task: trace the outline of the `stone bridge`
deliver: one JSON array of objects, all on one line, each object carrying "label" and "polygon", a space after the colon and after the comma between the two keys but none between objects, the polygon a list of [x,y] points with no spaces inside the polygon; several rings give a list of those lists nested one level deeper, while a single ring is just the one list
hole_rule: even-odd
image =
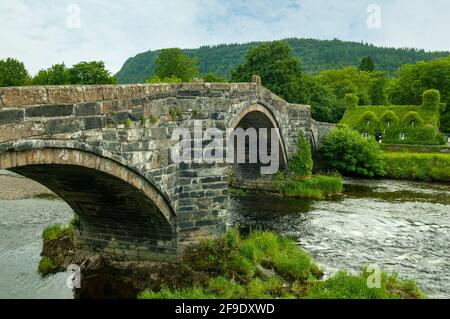
[{"label": "stone bridge", "polygon": [[249,187],[262,185],[253,168],[243,165],[188,163],[175,164],[171,159],[171,149],[176,142],[170,138],[175,128],[192,128],[194,120],[202,120],[203,127],[213,127],[221,129],[241,127],[278,127],[281,139],[280,162],[284,168],[296,149],[296,140],[300,130],[306,132],[315,148],[320,142],[323,135],[331,126],[312,120],[309,106],[289,104],[263,87],[256,76],[253,83],[225,84],[190,83],[184,84],[20,87],[0,88],[0,169],[7,169],[43,184],[58,195],[74,210],[81,223],[75,234],[76,245],[81,249],[98,252],[117,260],[172,260],[177,258],[185,246],[205,238],[215,238],[224,232],[226,226],[229,175],[234,176],[238,184]]}]

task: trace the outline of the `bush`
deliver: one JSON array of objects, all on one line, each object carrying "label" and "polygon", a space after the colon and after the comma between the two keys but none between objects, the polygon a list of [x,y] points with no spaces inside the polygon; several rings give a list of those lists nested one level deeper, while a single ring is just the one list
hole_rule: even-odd
[{"label": "bush", "polygon": [[346,128],[337,128],[325,136],[322,146],[320,150],[326,163],[333,169],[345,174],[365,176],[372,177],[376,175],[384,175],[384,171],[381,159],[381,152],[379,144],[372,140],[365,139],[356,131]]},{"label": "bush", "polygon": [[302,178],[311,176],[313,167],[313,162],[311,152],[311,146],[305,137],[302,131],[300,131],[298,138],[297,148],[297,152],[293,157],[290,163],[290,169],[291,173],[294,177],[298,177]]},{"label": "bush", "polygon": [[386,177],[402,179],[433,181],[443,181],[450,182],[450,154],[410,153],[394,152],[392,153],[383,153],[382,158],[386,171]]}]

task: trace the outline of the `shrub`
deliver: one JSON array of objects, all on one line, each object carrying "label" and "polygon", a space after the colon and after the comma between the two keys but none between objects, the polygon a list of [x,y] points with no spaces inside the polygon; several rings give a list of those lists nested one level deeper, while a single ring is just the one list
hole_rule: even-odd
[{"label": "shrub", "polygon": [[290,170],[292,175],[296,177],[300,177],[301,178],[311,176],[313,167],[313,162],[311,152],[311,146],[305,137],[302,131],[300,131],[298,138],[297,148],[297,152],[293,157],[290,163]]},{"label": "shrub", "polygon": [[382,158],[386,171],[386,176],[391,178],[416,180],[435,181],[443,181],[450,182],[450,154],[410,153],[394,152],[392,153],[383,153]]},{"label": "shrub", "polygon": [[337,128],[325,136],[322,146],[320,150],[326,163],[333,169],[345,174],[367,176],[371,177],[384,174],[383,164],[380,159],[381,153],[379,144],[372,140],[365,139],[356,131],[346,128]]}]

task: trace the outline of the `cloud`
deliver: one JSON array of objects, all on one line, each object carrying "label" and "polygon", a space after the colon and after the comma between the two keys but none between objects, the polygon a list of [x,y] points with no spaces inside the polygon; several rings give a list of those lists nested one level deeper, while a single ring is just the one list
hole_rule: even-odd
[{"label": "cloud", "polygon": [[[85,60],[104,60],[108,68],[114,72],[118,71],[127,58],[143,51],[169,47],[189,48],[209,44],[229,43],[279,39],[292,36],[326,39],[338,38],[343,40],[364,41],[387,46],[423,48],[429,50],[450,50],[450,44],[448,40],[450,2],[443,0],[428,1],[424,0],[285,0],[276,1],[266,0],[97,0],[39,0],[0,0],[0,58],[15,57],[23,61],[32,73],[56,63],[64,62],[69,65]],[[382,29],[368,29],[366,22],[368,17],[367,8],[373,2],[381,7]],[[65,24],[70,15],[66,10],[70,4],[77,4],[81,10],[81,29],[71,29]]]}]

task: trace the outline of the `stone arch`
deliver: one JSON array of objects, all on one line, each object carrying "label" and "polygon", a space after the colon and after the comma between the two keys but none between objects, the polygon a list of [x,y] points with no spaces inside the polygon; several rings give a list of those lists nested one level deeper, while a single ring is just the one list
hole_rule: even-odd
[{"label": "stone arch", "polygon": [[49,147],[52,141],[42,144],[22,140],[0,154],[0,168],[12,171],[43,184],[58,195],[73,209],[80,219],[80,229],[76,239],[78,246],[83,249],[104,252],[111,256],[128,260],[139,259],[159,259],[176,253],[176,244],[175,213],[166,196],[147,178],[135,170],[114,159],[91,152],[86,149],[77,149],[69,147]]},{"label": "stone arch", "polygon": [[254,104],[246,108],[234,116],[228,123],[227,128],[235,129],[244,118],[249,114],[253,112],[259,112],[265,115],[270,122],[273,128],[278,128],[278,137],[280,141],[280,145],[282,150],[282,154],[285,162],[287,165],[288,161],[286,145],[285,141],[281,133],[281,128],[274,114],[266,107],[258,103],[259,104]]},{"label": "stone arch", "polygon": [[[282,170],[287,168],[288,160],[285,143],[279,123],[273,113],[266,107],[260,104],[254,104],[245,108],[228,121],[228,128],[232,129],[241,128],[245,129],[252,128],[275,128],[279,143],[278,155],[279,167]],[[260,163],[255,164],[245,163],[234,163],[232,167],[234,175],[234,185],[239,187],[257,189],[273,189],[273,175],[262,175],[260,172],[261,167],[268,166]],[[246,143],[245,156],[249,159],[252,149],[247,140]],[[269,133],[267,144],[270,144],[271,131]],[[228,134],[232,134],[231,129]],[[231,137],[228,135],[227,140]]]}]

